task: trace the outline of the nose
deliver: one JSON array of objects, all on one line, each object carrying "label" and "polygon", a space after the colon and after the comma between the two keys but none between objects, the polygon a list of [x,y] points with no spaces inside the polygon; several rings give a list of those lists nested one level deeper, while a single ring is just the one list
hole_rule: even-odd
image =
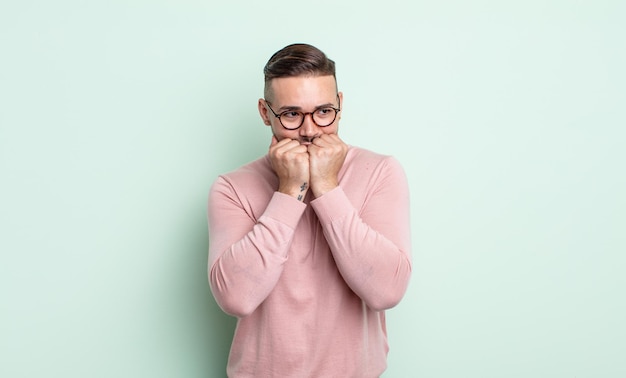
[{"label": "nose", "polygon": [[302,125],[299,130],[300,130],[300,135],[304,137],[311,137],[318,136],[319,134],[319,128],[313,121],[313,115],[310,113],[304,115],[304,120]]}]

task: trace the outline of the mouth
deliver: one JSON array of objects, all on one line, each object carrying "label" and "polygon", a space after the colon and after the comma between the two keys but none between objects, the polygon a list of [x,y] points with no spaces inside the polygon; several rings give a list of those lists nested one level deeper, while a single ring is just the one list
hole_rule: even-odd
[{"label": "mouth", "polygon": [[315,138],[317,138],[317,136],[313,136],[315,137],[305,138],[300,140],[300,144],[303,145],[308,145],[312,144]]}]

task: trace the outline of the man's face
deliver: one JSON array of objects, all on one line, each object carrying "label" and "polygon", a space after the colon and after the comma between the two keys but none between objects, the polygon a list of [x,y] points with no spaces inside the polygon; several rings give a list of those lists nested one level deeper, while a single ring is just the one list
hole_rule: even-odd
[{"label": "man's face", "polygon": [[286,138],[297,140],[302,144],[309,144],[314,138],[324,134],[337,134],[341,112],[339,112],[334,122],[328,126],[324,127],[317,126],[313,121],[311,115],[306,115],[302,126],[295,130],[287,130],[281,125],[280,121],[267,106],[270,106],[277,115],[287,110],[295,110],[306,113],[314,111],[322,107],[331,107],[338,108],[343,99],[342,93],[337,94],[335,78],[331,75],[314,77],[310,76],[279,78],[271,80],[271,98],[265,99],[271,103],[268,105],[264,99],[260,99],[258,105],[260,114],[265,124],[271,127],[273,133],[279,141]]}]

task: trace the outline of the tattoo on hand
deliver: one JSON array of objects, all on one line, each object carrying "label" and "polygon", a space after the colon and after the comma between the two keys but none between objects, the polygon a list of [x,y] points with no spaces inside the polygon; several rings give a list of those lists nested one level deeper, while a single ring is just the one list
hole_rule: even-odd
[{"label": "tattoo on hand", "polygon": [[[307,189],[307,184],[305,181],[300,187],[300,191],[303,192]],[[301,194],[299,195],[298,195],[297,199],[300,201],[302,201],[303,197],[303,195]]]}]

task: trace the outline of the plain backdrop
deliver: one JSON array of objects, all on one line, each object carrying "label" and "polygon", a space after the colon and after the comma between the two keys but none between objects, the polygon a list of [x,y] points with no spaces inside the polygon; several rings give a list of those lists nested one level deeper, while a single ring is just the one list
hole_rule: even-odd
[{"label": "plain backdrop", "polygon": [[262,68],[271,54],[289,43],[306,42],[318,46],[337,62],[338,83],[345,96],[340,135],[346,142],[397,157],[406,169],[412,194],[413,277],[402,304],[387,312],[391,350],[385,378],[626,377],[626,307],[624,297],[626,286],[626,131],[626,3],[618,0],[542,1],[276,1],[119,1],[25,0],[0,4],[0,377],[223,377],[235,319],[223,314],[212,298],[206,278],[207,246],[206,197],[216,177],[266,153],[271,135],[258,116],[256,102],[262,95]]}]

